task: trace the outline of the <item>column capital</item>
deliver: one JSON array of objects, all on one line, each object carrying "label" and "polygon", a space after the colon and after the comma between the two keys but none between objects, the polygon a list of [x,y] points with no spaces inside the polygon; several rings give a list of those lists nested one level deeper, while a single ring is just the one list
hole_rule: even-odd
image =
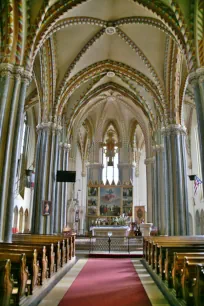
[{"label": "column capital", "polygon": [[150,165],[154,163],[155,161],[155,157],[154,156],[152,157],[146,158],[144,161],[145,166],[146,165]]},{"label": "column capital", "polygon": [[46,129],[50,131],[52,130],[54,132],[60,132],[62,130],[62,126],[55,124],[57,123],[49,122],[41,122],[41,123],[37,125],[36,130],[37,128],[37,133],[40,130]]},{"label": "column capital", "polygon": [[162,135],[178,135],[182,134],[185,135],[187,134],[186,129],[186,127],[181,125],[173,124],[171,124],[166,127],[162,128]]},{"label": "column capital", "polygon": [[188,78],[189,82],[193,87],[200,83],[200,82],[204,81],[204,68],[202,67],[203,68],[199,68],[195,71],[189,74]]},{"label": "column capital", "polygon": [[99,163],[87,163],[86,167],[91,168],[100,168],[98,169],[102,168],[100,169],[104,168],[103,164]]},{"label": "column capital", "polygon": [[69,152],[71,148],[71,144],[66,143],[62,142],[60,142],[59,144],[59,148],[60,147],[64,149],[64,151],[68,151]]},{"label": "column capital", "polygon": [[10,64],[11,63],[1,63],[0,66],[0,76],[8,76],[12,78],[16,78],[17,79],[22,80],[27,83],[27,85],[31,82],[32,76],[32,72],[28,71],[30,70],[25,70],[23,66]]},{"label": "column capital", "polygon": [[160,152],[164,151],[164,145],[162,144],[160,145],[158,145],[152,146],[153,152]]},{"label": "column capital", "polygon": [[118,166],[118,168],[125,168],[123,167],[127,168],[131,168],[135,166],[136,165],[134,165],[131,163],[119,163]]}]

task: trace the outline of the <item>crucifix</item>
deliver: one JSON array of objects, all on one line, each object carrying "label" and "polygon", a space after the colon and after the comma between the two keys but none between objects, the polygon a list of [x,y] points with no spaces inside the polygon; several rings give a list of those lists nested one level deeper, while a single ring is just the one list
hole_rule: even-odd
[{"label": "crucifix", "polygon": [[103,148],[107,158],[109,159],[108,162],[108,166],[113,166],[113,159],[115,155],[118,151],[118,148],[121,147],[121,143],[116,143],[115,139],[113,138],[114,134],[114,132],[113,130],[109,130],[107,133],[108,138],[105,143],[102,143],[100,144]]}]

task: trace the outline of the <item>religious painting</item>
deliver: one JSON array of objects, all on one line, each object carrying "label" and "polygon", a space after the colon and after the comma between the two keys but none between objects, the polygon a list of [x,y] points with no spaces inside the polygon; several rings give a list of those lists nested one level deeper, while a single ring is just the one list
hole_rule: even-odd
[{"label": "religious painting", "polygon": [[95,206],[89,206],[87,212],[88,216],[97,216],[97,207]]},{"label": "religious painting", "polygon": [[132,199],[127,199],[129,200],[123,200],[123,213],[126,217],[127,216],[131,217],[132,215],[132,210],[133,204]]},{"label": "religious painting", "polygon": [[45,200],[43,201],[42,202],[42,215],[47,216],[51,214],[51,206],[52,202],[51,201],[47,201]]},{"label": "religious painting", "polygon": [[141,223],[144,222],[145,218],[145,206],[135,206],[135,219],[138,225],[139,224]]},{"label": "religious painting", "polygon": [[130,188],[123,188],[123,198],[130,197],[132,197],[132,187]]},{"label": "religious painting", "polygon": [[100,191],[100,216],[119,216],[121,213],[121,188],[118,187],[114,188],[109,187],[107,188],[101,188]]},{"label": "religious painting", "polygon": [[88,198],[88,207],[93,206],[97,206],[97,199],[95,198]]},{"label": "religious painting", "polygon": [[88,187],[88,196],[97,196],[98,194],[98,188],[94,187],[90,187],[89,189]]}]

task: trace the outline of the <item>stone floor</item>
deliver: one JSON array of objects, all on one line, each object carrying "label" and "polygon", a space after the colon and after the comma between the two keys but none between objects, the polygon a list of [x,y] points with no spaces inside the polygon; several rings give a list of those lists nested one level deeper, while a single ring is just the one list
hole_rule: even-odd
[{"label": "stone floor", "polygon": [[[77,261],[77,262],[72,268],[59,282],[47,295],[40,303],[39,306],[57,306],[60,301],[63,297],[66,292],[72,284],[81,270],[87,262],[88,258],[82,258]],[[147,271],[142,264],[139,259],[132,259],[133,264],[139,276],[144,287],[151,302],[153,306],[168,306],[169,304],[161,292],[156,285]]]}]

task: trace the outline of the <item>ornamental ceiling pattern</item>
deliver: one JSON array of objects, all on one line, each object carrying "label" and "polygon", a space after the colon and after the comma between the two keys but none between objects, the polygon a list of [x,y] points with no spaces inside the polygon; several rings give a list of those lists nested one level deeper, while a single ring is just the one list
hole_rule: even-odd
[{"label": "ornamental ceiling pattern", "polygon": [[[92,131],[86,134],[93,138],[97,105],[106,103],[102,116],[103,122],[107,122],[111,101],[107,102],[103,96],[110,89],[118,94],[117,102],[121,110],[119,121],[128,121],[127,133],[131,134],[131,116],[124,119],[122,115],[126,113],[126,108],[131,109],[143,133],[148,133],[141,125],[148,121],[150,135],[163,126],[170,124],[181,124],[183,105],[187,97],[192,100],[192,93],[191,88],[188,84],[188,73],[204,65],[204,5],[202,0],[183,1],[177,0],[116,0],[73,0],[69,1],[49,0],[28,1],[20,0],[15,1],[7,0],[0,4],[1,11],[0,32],[0,58],[1,64],[9,64],[20,65],[33,74],[33,80],[28,90],[25,107],[25,111],[39,104],[39,121],[61,123],[62,115],[66,112],[68,139],[73,131],[76,122],[78,131],[85,121],[92,122]],[[82,131],[78,138],[78,143],[82,143]],[[142,118],[138,118],[137,109],[140,109]],[[111,71],[112,77],[108,76]]]}]

